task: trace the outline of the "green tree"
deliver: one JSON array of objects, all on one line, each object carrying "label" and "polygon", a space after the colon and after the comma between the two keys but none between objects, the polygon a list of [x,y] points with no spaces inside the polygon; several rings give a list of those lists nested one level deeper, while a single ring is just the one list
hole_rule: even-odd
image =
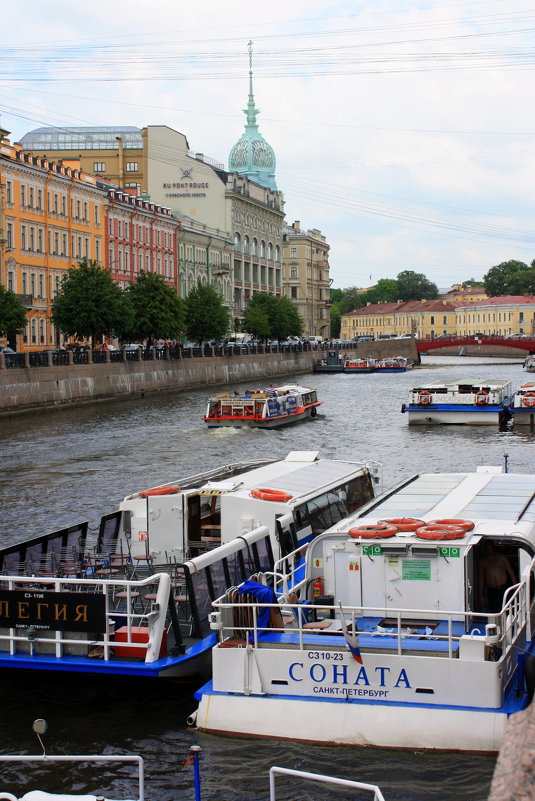
[{"label": "green tree", "polygon": [[527,264],[516,260],[510,260],[492,267],[486,274],[483,279],[484,286],[487,295],[495,297],[497,296],[515,294],[514,288],[522,278],[520,274],[530,269]]},{"label": "green tree", "polygon": [[260,309],[269,325],[269,333],[264,336],[273,339],[282,340],[292,335],[297,336],[302,332],[302,323],[296,308],[287,297],[278,298],[272,293],[260,293],[253,294],[245,314],[242,328],[250,333],[254,332],[248,328],[248,321],[252,316],[253,322],[261,319],[258,315],[256,310]]},{"label": "green tree", "polygon": [[365,302],[377,303],[384,302],[395,302],[400,296],[398,295],[399,287],[398,281],[394,279],[380,279],[374,287],[361,294],[365,297]]},{"label": "green tree", "polygon": [[290,336],[300,336],[303,329],[302,322],[296,307],[289,298],[284,296],[279,299],[277,299],[281,315],[281,320],[280,324],[282,333],[278,338],[284,339]]},{"label": "green tree", "polygon": [[360,292],[357,287],[351,287],[343,291],[343,297],[340,302],[340,310],[343,315],[366,304],[365,297],[367,293]]},{"label": "green tree", "polygon": [[522,295],[528,293],[535,294],[535,268],[529,268],[531,269],[519,271],[512,276],[509,289],[511,295]]},{"label": "green tree", "polygon": [[185,303],[186,330],[189,338],[198,342],[222,338],[229,332],[230,318],[229,310],[224,306],[222,296],[210,285],[205,285],[198,283],[187,295]]},{"label": "green tree", "polygon": [[184,326],[184,312],[183,303],[177,295],[175,290],[167,284],[162,276],[154,273],[141,271],[135,282],[131,283],[127,288],[126,293],[130,314],[125,317],[125,325],[121,328],[120,333],[122,339],[131,339],[137,341],[150,337],[169,339],[176,338],[182,333]]},{"label": "green tree", "polygon": [[438,287],[433,282],[429,281],[424,274],[415,272],[410,270],[401,271],[397,276],[397,298],[404,301],[411,300],[434,299],[438,297]]},{"label": "green tree", "polygon": [[256,339],[265,340],[271,337],[271,329],[267,311],[257,304],[251,304],[246,310],[242,322],[241,328],[249,333]]},{"label": "green tree", "polygon": [[60,290],[52,303],[52,320],[55,326],[67,336],[91,337],[93,345],[102,334],[125,325],[125,320],[129,314],[122,291],[114,282],[108,269],[91,260],[84,259],[72,266],[62,280]]},{"label": "green tree", "polygon": [[473,277],[462,282],[462,284],[461,284],[463,288],[470,287],[481,286],[483,282],[482,281],[481,279],[479,280],[474,279]]},{"label": "green tree", "polygon": [[334,302],[331,308],[330,317],[331,327],[330,336],[333,338],[339,338],[341,329],[341,316],[340,307],[339,303]]},{"label": "green tree", "polygon": [[337,288],[331,288],[330,291],[330,298],[333,303],[340,303],[344,295],[344,290]]},{"label": "green tree", "polygon": [[10,336],[22,332],[27,320],[27,314],[25,309],[16,295],[10,290],[6,289],[0,284],[0,336]]}]

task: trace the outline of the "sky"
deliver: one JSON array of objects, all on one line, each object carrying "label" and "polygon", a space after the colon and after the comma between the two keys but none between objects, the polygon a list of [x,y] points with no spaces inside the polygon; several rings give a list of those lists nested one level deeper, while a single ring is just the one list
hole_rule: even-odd
[{"label": "sky", "polygon": [[248,90],[248,41],[253,41],[254,90],[260,131],[276,152],[278,189],[284,193],[287,224],[299,219],[302,229],[319,229],[329,242],[332,287],[366,287],[407,269],[422,272],[442,289],[470,278],[481,279],[492,266],[513,258],[528,263],[535,259],[535,106],[533,99],[533,71],[535,67],[535,8],[526,0],[480,0],[460,2],[295,0],[261,3],[242,0],[201,0],[187,4],[169,0],[134,3],[129,0],[93,0],[89,5],[60,0],[28,0],[22,13],[16,3],[2,1],[3,48],[0,52],[0,125],[10,131],[12,142],[39,126],[166,125],[185,134],[191,148],[227,165],[229,152],[243,131]]}]

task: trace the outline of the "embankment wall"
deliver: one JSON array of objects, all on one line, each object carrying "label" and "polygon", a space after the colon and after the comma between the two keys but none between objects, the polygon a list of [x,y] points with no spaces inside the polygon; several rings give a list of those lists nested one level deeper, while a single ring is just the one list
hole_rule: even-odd
[{"label": "embankment wall", "polygon": [[[226,356],[211,356],[173,360],[142,360],[92,364],[0,369],[0,417],[36,410],[62,408],[68,405],[133,397],[159,391],[179,391],[211,385],[222,385],[250,381],[258,385],[277,376],[312,372],[314,363],[324,355],[325,351],[280,352]],[[351,349],[351,354],[379,357],[402,355],[419,361],[414,342],[389,341],[374,343],[362,343]]]}]

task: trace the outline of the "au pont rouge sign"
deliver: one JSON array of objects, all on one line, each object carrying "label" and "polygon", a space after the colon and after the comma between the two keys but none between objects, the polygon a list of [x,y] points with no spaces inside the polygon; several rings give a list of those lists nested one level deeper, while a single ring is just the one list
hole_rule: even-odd
[{"label": "au pont rouge sign", "polygon": [[0,591],[0,627],[9,628],[32,627],[40,629],[61,631],[96,632],[105,631],[105,596],[86,593],[39,591],[33,590]]}]

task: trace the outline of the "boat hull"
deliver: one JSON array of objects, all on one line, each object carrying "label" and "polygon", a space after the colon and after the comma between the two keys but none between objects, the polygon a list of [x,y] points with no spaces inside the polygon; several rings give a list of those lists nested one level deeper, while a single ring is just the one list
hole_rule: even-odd
[{"label": "boat hull", "polygon": [[285,698],[274,696],[257,696],[223,695],[212,691],[209,684],[199,692],[200,700],[197,717],[197,727],[204,731],[232,736],[249,736],[318,743],[326,745],[347,745],[493,753],[499,750],[508,716],[506,709],[491,710],[457,707],[443,707],[409,704],[399,704],[342,700]]},{"label": "boat hull", "polygon": [[505,419],[507,412],[503,407],[479,406],[456,406],[452,405],[444,406],[430,404],[425,406],[414,406],[410,405],[401,410],[408,413],[408,424],[441,424],[498,425]]},{"label": "boat hull", "polygon": [[225,427],[240,428],[257,428],[270,430],[279,428],[313,418],[317,415],[317,407],[313,406],[292,414],[271,418],[245,418],[233,416],[226,418],[204,418],[209,428],[221,428]]},{"label": "boat hull", "polygon": [[535,426],[535,408],[511,408],[511,413],[513,420],[515,426]]}]

